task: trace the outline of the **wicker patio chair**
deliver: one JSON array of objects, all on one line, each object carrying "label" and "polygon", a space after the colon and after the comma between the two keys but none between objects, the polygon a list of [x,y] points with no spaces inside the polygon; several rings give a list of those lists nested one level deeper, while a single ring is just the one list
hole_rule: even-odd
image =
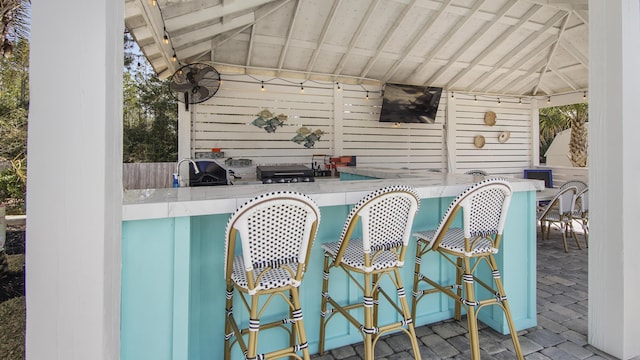
[{"label": "wicker patio chair", "polygon": [[[323,354],[326,333],[331,330],[326,328],[335,315],[340,314],[361,332],[364,342],[364,360],[374,360],[374,346],[383,334],[399,330],[404,332],[409,336],[415,359],[421,359],[415,331],[399,270],[403,265],[414,216],[419,206],[419,197],[412,188],[404,186],[389,186],[370,193],[357,203],[347,217],[339,241],[323,244],[325,255],[321,307],[319,353]],[[363,292],[363,298],[356,302],[343,301],[345,289],[335,289],[336,298],[330,295],[330,271],[335,268],[340,268]],[[402,320],[384,325],[378,325],[378,300],[382,298],[402,316]],[[399,303],[383,287],[383,278],[388,278],[395,286]],[[359,308],[362,312],[351,312]],[[363,276],[356,278],[356,273]]]},{"label": "wicker patio chair", "polygon": [[560,190],[562,190],[568,187],[572,186],[576,187],[578,193],[588,187],[588,185],[584,182],[580,180],[570,180],[561,185]]},{"label": "wicker patio chair", "polygon": [[547,240],[550,235],[550,225],[557,225],[562,233],[564,251],[568,253],[567,234],[571,234],[575,240],[578,248],[582,249],[573,228],[572,217],[572,207],[574,203],[574,198],[577,193],[577,188],[574,186],[568,186],[559,191],[549,203],[543,208],[538,211],[537,217],[541,227],[541,236],[543,240],[546,236]]},{"label": "wicker patio chair", "polygon": [[[461,306],[466,309],[471,355],[471,359],[480,359],[480,353],[477,317],[479,311],[486,306],[497,305],[504,311],[517,359],[524,359],[509,307],[494,254],[498,253],[506,218],[512,195],[511,185],[503,179],[494,178],[479,182],[468,188],[456,197],[450,205],[436,230],[413,233],[417,240],[416,258],[414,275],[412,305],[412,318],[416,316],[418,302],[428,294],[442,293],[455,300],[454,318],[461,321]],[[422,261],[430,252],[442,257],[456,268],[455,284],[442,284],[436,279],[431,278],[421,272]],[[487,264],[493,276],[493,285],[476,277],[476,272],[481,263]],[[475,283],[490,291],[494,296],[487,299],[477,299]],[[462,227],[455,226],[455,220],[461,211]],[[425,282],[427,287],[421,286]]]},{"label": "wicker patio chair", "polygon": [[573,220],[577,220],[580,224],[582,228],[585,239],[585,244],[588,248],[589,226],[588,222],[589,214],[589,202],[588,193],[589,189],[587,187],[582,190],[578,192],[574,198],[572,209],[572,214],[571,216]]},{"label": "wicker patio chair", "polygon": [[[225,258],[226,304],[224,359],[230,359],[232,346],[238,344],[246,359],[273,359],[287,356],[299,359],[310,359],[299,296],[299,290],[320,219],[320,213],[316,204],[306,195],[294,192],[282,191],[261,195],[245,203],[231,215],[226,228]],[[283,328],[287,333],[290,340],[290,347],[258,355],[258,332],[274,328]],[[289,308],[289,318],[260,325],[260,318],[266,308],[279,296]],[[237,322],[234,316],[233,299],[236,289],[249,316],[248,324]],[[241,255],[236,255],[236,245],[238,237],[242,246]]]}]

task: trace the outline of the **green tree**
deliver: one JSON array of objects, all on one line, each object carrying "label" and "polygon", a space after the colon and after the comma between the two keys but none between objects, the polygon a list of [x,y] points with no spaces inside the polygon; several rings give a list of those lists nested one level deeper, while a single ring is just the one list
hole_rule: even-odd
[{"label": "green tree", "polygon": [[15,44],[21,39],[28,39],[30,27],[30,0],[0,0],[0,56],[8,57],[12,54]]},{"label": "green tree", "polygon": [[540,109],[539,117],[540,119],[540,156],[542,158],[558,133],[567,129],[571,129],[570,152],[570,158],[574,166],[585,167],[587,160],[588,136],[585,124],[588,120],[588,103],[575,104],[545,108]]},{"label": "green tree", "polygon": [[27,40],[19,39],[11,55],[5,58],[0,58],[0,141],[1,145],[0,150],[0,202],[7,203],[8,212],[23,213],[26,188],[26,160],[27,122],[29,99],[28,77],[29,71],[29,45]]},{"label": "green tree", "polygon": [[146,60],[135,47],[129,34],[125,34],[125,68],[123,82],[123,162],[172,162],[177,160],[177,106],[175,97],[169,89],[169,80],[160,80],[150,67]]}]

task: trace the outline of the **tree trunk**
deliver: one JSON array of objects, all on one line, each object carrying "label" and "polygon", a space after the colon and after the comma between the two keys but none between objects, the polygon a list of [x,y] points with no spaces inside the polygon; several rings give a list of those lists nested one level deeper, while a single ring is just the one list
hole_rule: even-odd
[{"label": "tree trunk", "polygon": [[588,113],[585,107],[583,107],[578,104],[574,106],[574,110],[571,115],[571,123],[572,123],[570,140],[569,144],[570,156],[570,160],[574,167],[586,167],[588,159],[588,133],[586,125],[585,125],[588,118]]}]

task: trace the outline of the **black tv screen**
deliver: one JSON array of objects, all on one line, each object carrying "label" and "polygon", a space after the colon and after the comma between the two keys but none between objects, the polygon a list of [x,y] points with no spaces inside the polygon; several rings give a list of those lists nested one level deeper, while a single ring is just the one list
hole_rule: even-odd
[{"label": "black tv screen", "polygon": [[380,118],[381,122],[423,123],[434,124],[440,99],[443,89],[438,87],[429,87],[386,83],[384,89],[383,100]]}]

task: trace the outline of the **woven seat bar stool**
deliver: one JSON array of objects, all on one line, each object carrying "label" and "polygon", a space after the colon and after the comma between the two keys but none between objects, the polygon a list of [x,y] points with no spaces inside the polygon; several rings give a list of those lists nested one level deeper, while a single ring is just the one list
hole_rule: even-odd
[{"label": "woven seat bar stool", "polygon": [[[323,354],[327,328],[334,316],[340,314],[355,327],[360,330],[363,337],[365,360],[373,360],[375,345],[382,335],[389,332],[401,330],[409,336],[415,359],[421,359],[415,331],[399,270],[403,266],[406,250],[411,234],[412,223],[419,206],[419,199],[415,190],[406,186],[390,186],[369,193],[353,207],[346,219],[339,241],[323,244],[325,255],[321,307],[319,353]],[[341,269],[362,291],[363,298],[358,301],[338,300],[330,295],[330,273],[331,269]],[[399,321],[382,325],[378,324],[379,303],[382,299],[403,318]],[[382,282],[387,277],[394,285],[399,304],[383,286]],[[344,289],[334,290],[336,294],[343,295]]]},{"label": "woven seat bar stool", "polygon": [[[288,357],[309,359],[309,352],[304,326],[299,294],[299,290],[307,265],[310,253],[320,219],[320,213],[317,205],[306,195],[294,192],[280,191],[261,195],[247,202],[235,211],[228,220],[226,229],[225,260],[226,302],[224,359],[230,359],[232,347],[238,344],[246,359],[272,359]],[[264,353],[258,353],[258,331],[283,329],[288,336],[289,347]],[[276,299],[281,299],[289,309],[289,318],[262,324],[259,319],[266,309]],[[233,304],[235,290],[239,295],[244,309],[248,314],[248,325],[235,320]],[[236,244],[239,238],[242,249],[236,255]]]},{"label": "woven seat bar stool", "polygon": [[488,175],[486,171],[478,169],[473,169],[465,172],[465,174],[469,175],[480,176],[486,176]]},{"label": "woven seat bar stool", "polygon": [[[512,194],[511,186],[504,179],[494,178],[479,182],[468,188],[456,197],[450,205],[436,230],[413,233],[417,240],[416,260],[414,276],[412,304],[412,318],[416,316],[418,302],[430,294],[443,293],[455,300],[454,316],[455,320],[461,320],[461,306],[466,310],[472,359],[480,359],[480,351],[477,318],[479,311],[486,306],[497,305],[502,309],[505,315],[517,358],[523,359],[522,352],[494,255],[498,252]],[[428,253],[434,253],[442,257],[456,268],[455,284],[443,285],[421,273],[421,262]],[[478,268],[483,263],[487,263],[493,277],[492,285],[475,276]],[[487,299],[478,299],[476,293],[476,283],[490,291],[494,296]],[[454,222],[461,210],[462,227],[455,227]]]},{"label": "woven seat bar stool", "polygon": [[559,226],[562,235],[564,251],[568,253],[567,234],[569,233],[573,236],[578,248],[581,249],[581,246],[577,237],[573,230],[572,215],[574,200],[577,193],[577,187],[573,186],[567,186],[559,191],[547,205],[538,212],[537,216],[541,229],[541,235],[542,239],[549,238],[550,234],[550,225],[555,224]]}]

